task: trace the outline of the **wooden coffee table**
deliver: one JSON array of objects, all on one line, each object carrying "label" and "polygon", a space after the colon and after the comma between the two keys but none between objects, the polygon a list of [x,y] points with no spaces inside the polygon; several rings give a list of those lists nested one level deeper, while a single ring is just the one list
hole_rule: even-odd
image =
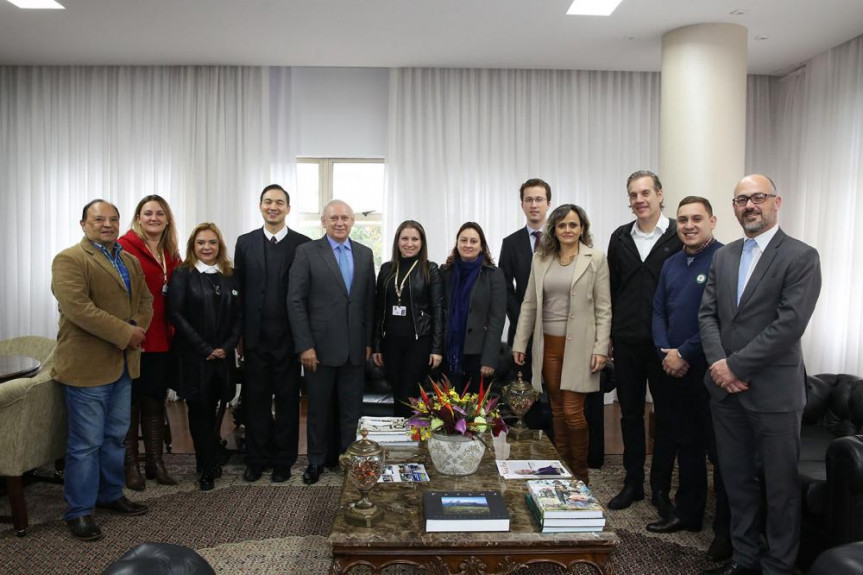
[{"label": "wooden coffee table", "polygon": [[[552,563],[563,567],[573,573],[578,565],[589,565],[596,574],[611,574],[610,555],[620,540],[614,532],[541,534],[525,503],[526,481],[502,479],[498,474],[493,449],[488,449],[478,471],[470,476],[455,477],[437,474],[426,453],[417,449],[391,449],[386,463],[424,463],[431,479],[429,483],[404,483],[378,484],[371,493],[371,499],[386,512],[384,519],[372,528],[355,527],[345,522],[343,512],[348,504],[359,498],[359,492],[346,481],[341,493],[339,507],[329,538],[333,553],[332,575],[346,573],[358,565],[369,566],[374,573],[391,564],[412,565],[434,575],[514,574],[522,566],[539,563]],[[497,489],[504,495],[511,518],[509,532],[477,533],[427,533],[424,529],[422,494],[428,489],[472,491]],[[520,435],[518,439],[508,438],[506,446],[498,445],[499,459],[559,459],[551,442],[537,430]],[[486,443],[493,444],[489,435]]]}]

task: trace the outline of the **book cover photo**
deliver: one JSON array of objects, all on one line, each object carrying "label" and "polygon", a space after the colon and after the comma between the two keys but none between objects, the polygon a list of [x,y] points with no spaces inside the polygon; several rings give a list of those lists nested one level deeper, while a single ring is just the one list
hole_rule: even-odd
[{"label": "book cover photo", "polygon": [[428,491],[423,494],[423,501],[427,532],[509,531],[510,517],[503,498],[499,491],[462,492]]}]

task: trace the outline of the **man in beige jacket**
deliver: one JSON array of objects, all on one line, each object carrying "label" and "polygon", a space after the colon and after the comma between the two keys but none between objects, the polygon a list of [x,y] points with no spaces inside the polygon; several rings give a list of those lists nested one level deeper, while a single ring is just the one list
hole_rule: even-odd
[{"label": "man in beige jacket", "polygon": [[57,255],[52,263],[52,290],[59,304],[60,318],[52,377],[62,384],[68,413],[68,431],[64,496],[69,507],[64,517],[72,534],[81,540],[92,541],[104,536],[92,517],[94,506],[125,515],[142,515],[148,508],[128,501],[123,494],[124,439],[130,424],[131,379],[139,376],[140,350],[153,313],[151,298],[138,259],[123,252],[117,240],[119,233],[119,213],[115,206],[103,200],[94,200],[84,207],[80,224],[85,235],[81,242]]}]

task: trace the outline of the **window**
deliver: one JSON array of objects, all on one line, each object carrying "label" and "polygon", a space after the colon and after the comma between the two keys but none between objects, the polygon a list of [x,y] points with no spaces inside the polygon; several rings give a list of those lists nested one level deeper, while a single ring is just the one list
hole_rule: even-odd
[{"label": "window", "polygon": [[350,237],[372,249],[374,253],[376,270],[381,266],[384,247],[382,235],[383,223],[382,219],[384,180],[384,162],[379,159],[321,159],[297,158],[297,198],[292,200],[291,218],[295,229],[314,239],[324,234],[320,219],[322,207],[331,200],[338,199],[347,202],[355,212],[355,222]]}]

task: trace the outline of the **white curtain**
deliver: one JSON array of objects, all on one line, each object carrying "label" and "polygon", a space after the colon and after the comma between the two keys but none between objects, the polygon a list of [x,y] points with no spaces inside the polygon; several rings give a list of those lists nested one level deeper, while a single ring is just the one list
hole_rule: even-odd
[{"label": "white curtain", "polygon": [[789,233],[816,247],[821,255],[823,285],[817,309],[803,342],[809,373],[839,372],[863,375],[863,307],[860,292],[863,281],[863,236],[858,232],[863,216],[863,36],[811,59],[802,69],[782,79],[774,80],[770,88],[770,106],[751,110],[750,125],[765,126],[764,116],[769,112],[774,133],[749,142],[755,148],[748,158],[747,170],[772,174],[783,196],[779,222]]},{"label": "white curtain", "polygon": [[78,223],[84,203],[99,196],[117,204],[121,214],[121,233],[127,229],[139,198],[156,192],[167,199],[176,215],[182,247],[194,224],[213,220],[222,229],[232,253],[236,235],[260,224],[258,194],[274,175],[292,179],[294,159],[288,140],[277,138],[272,129],[288,131],[284,102],[271,104],[271,89],[283,99],[289,98],[290,69],[274,70],[272,87],[269,68],[215,67],[1,67],[0,74],[0,226],[7,268],[0,281],[1,322],[0,338],[29,334],[52,336],[56,333],[57,305],[50,291],[50,265],[54,254],[80,240],[82,233]]},{"label": "white curtain", "polygon": [[427,228],[430,258],[441,263],[455,244],[455,233],[464,221],[477,221],[485,230],[493,254],[497,259],[502,239],[525,223],[517,192],[521,183],[532,177],[541,177],[552,186],[552,206],[571,202],[583,206],[591,220],[596,247],[604,251],[612,229],[631,218],[626,197],[625,178],[637,169],[656,169],[658,163],[659,73],[522,70],[393,69],[390,78],[390,106],[385,203],[385,235],[387,246],[399,222],[415,218]]}]

